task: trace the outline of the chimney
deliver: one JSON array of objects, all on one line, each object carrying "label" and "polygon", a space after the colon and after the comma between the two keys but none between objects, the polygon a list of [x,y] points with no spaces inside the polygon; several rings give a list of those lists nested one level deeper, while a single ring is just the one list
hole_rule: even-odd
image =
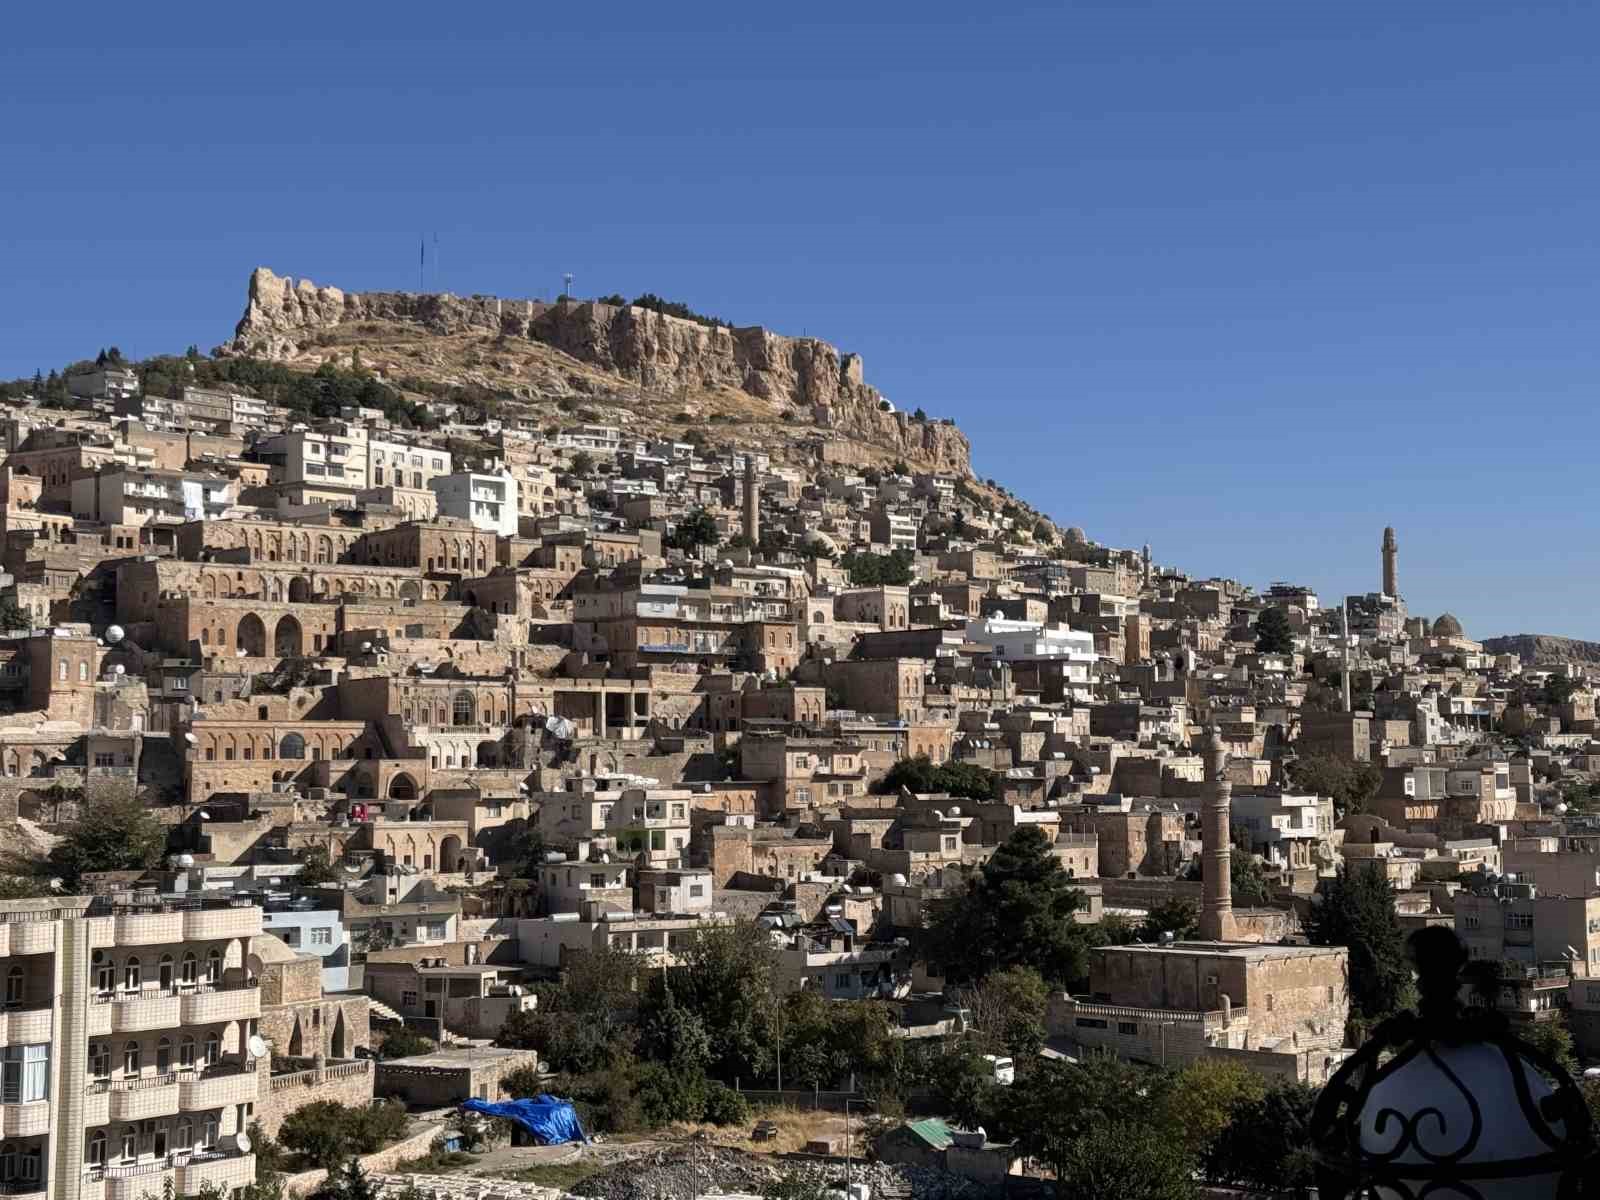
[{"label": "chimney", "polygon": [[1199,924],[1200,938],[1210,941],[1236,941],[1231,895],[1231,783],[1226,776],[1228,756],[1224,749],[1218,728],[1214,724],[1209,730],[1207,751],[1207,779],[1201,816],[1202,832],[1203,893]]}]

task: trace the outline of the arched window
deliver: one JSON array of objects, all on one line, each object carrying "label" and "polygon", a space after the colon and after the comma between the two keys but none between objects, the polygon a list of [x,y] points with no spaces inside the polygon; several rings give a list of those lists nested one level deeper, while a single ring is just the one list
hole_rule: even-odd
[{"label": "arched window", "polygon": [[123,1073],[130,1076],[140,1074],[142,1067],[142,1058],[140,1044],[135,1041],[130,1041],[125,1044],[124,1052]]},{"label": "arched window", "polygon": [[222,977],[222,958],[221,953],[218,949],[214,948],[208,952],[206,966],[206,978],[207,982],[214,985],[220,982]]},{"label": "arched window", "polygon": [[220,1035],[214,1030],[207,1035],[205,1043],[205,1055],[202,1065],[208,1067],[221,1062],[221,1042]]},{"label": "arched window", "polygon": [[175,1149],[180,1152],[189,1152],[193,1150],[194,1144],[194,1128],[192,1120],[185,1116],[177,1123],[175,1135]]},{"label": "arched window", "polygon": [[299,733],[289,733],[284,736],[279,745],[278,754],[279,759],[300,760],[305,758],[305,740]]},{"label": "arched window", "polygon": [[186,951],[181,962],[180,975],[180,984],[192,986],[198,982],[198,959],[194,951]]},{"label": "arched window", "polygon": [[24,970],[20,964],[14,964],[7,973],[5,992],[5,1002],[7,1006],[15,1006],[23,1003],[25,980]]},{"label": "arched window", "polygon": [[123,984],[125,990],[133,991],[140,990],[142,983],[142,976],[140,959],[135,955],[126,960],[124,967],[124,977]]},{"label": "arched window", "polygon": [[109,1044],[104,1042],[91,1042],[89,1046],[88,1061],[90,1074],[96,1078],[108,1078],[111,1073],[111,1050]]},{"label": "arched window", "polygon": [[469,725],[474,723],[475,706],[473,697],[470,692],[462,691],[456,694],[453,701],[453,724],[459,726]]},{"label": "arched window", "polygon": [[169,1037],[163,1036],[158,1043],[156,1057],[156,1070],[159,1075],[164,1075],[172,1069],[172,1043]]},{"label": "arched window", "polygon": [[86,661],[80,661],[79,664],[78,674],[79,682],[87,682],[89,678],[89,669]]},{"label": "arched window", "polygon": [[206,1116],[204,1120],[201,1146],[208,1151],[215,1147],[218,1140],[220,1130],[218,1114],[212,1113]]},{"label": "arched window", "polygon": [[104,1166],[106,1161],[107,1139],[104,1130],[97,1130],[89,1137],[87,1153],[87,1161],[93,1166]]},{"label": "arched window", "polygon": [[186,1034],[181,1039],[179,1049],[179,1068],[185,1070],[189,1070],[194,1068],[196,1061],[196,1038],[190,1034]]},{"label": "arched window", "polygon": [[99,994],[106,995],[112,992],[115,987],[115,965],[108,961],[95,966],[95,989]]},{"label": "arched window", "polygon": [[171,954],[163,954],[158,965],[158,979],[160,988],[164,991],[171,989],[174,983],[174,961]]},{"label": "arched window", "polygon": [[127,1161],[137,1160],[137,1129],[133,1126],[123,1126],[121,1137],[121,1158]]},{"label": "arched window", "polygon": [[68,680],[68,664],[65,660],[61,660],[58,666],[58,680],[64,682]]}]

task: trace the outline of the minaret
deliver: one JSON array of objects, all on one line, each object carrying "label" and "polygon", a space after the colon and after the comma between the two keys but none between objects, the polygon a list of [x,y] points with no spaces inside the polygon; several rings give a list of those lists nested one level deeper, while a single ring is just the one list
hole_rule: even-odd
[{"label": "minaret", "polygon": [[1199,920],[1199,935],[1202,940],[1223,942],[1236,940],[1231,895],[1231,784],[1226,775],[1228,757],[1217,728],[1213,725],[1209,730],[1207,750],[1207,776],[1201,816],[1203,879],[1202,905]]},{"label": "minaret", "polygon": [[1398,547],[1394,527],[1385,527],[1382,545],[1382,589],[1385,595],[1398,598]]},{"label": "minaret", "polygon": [[759,542],[759,501],[760,497],[754,453],[747,450],[745,455],[744,476],[744,505],[743,532],[753,546]]},{"label": "minaret", "polygon": [[1142,587],[1150,588],[1152,576],[1152,553],[1150,545],[1146,542],[1142,549]]}]

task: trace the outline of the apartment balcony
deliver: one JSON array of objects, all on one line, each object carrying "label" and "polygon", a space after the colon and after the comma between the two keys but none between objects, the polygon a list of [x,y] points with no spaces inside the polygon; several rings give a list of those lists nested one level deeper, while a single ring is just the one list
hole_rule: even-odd
[{"label": "apartment balcony", "polygon": [[[53,919],[27,920],[32,914],[19,913],[11,915],[16,919],[0,921],[0,957],[55,952],[58,923]],[[54,917],[54,912],[47,914],[50,919]]]},{"label": "apartment balcony", "polygon": [[83,1124],[86,1129],[107,1124],[110,1120],[110,1080],[95,1080],[86,1085],[85,1094]]},{"label": "apartment balcony", "polygon": [[157,1197],[168,1194],[168,1180],[176,1188],[176,1166],[170,1156],[158,1160],[127,1164],[90,1167],[85,1170],[80,1200],[142,1200],[144,1196]]},{"label": "apartment balcony", "polygon": [[26,1180],[17,1179],[0,1182],[0,1195],[12,1200],[45,1200],[48,1190],[47,1183],[42,1180]]},{"label": "apartment balcony", "polygon": [[258,1018],[260,1014],[260,995],[258,986],[252,983],[237,987],[182,994],[180,1012],[182,1025],[207,1024]]},{"label": "apartment balcony", "polygon": [[172,1071],[166,1074],[112,1082],[109,1087],[109,1115],[112,1120],[133,1121],[166,1117],[176,1115],[180,1107],[179,1076]]},{"label": "apartment balcony", "polygon": [[96,1035],[149,1031],[176,1027],[179,1022],[179,1001],[174,992],[150,991],[138,993],[113,993],[91,997],[89,1016],[89,1034]]},{"label": "apartment balcony", "polygon": [[0,1104],[0,1137],[9,1138],[38,1136],[48,1134],[51,1128],[51,1104],[47,1099],[35,1102]]},{"label": "apartment balcony", "polygon": [[114,944],[120,946],[165,945],[183,941],[184,914],[180,912],[151,912],[145,913],[118,915],[114,918]]},{"label": "apartment balcony", "polygon": [[225,907],[183,912],[183,940],[200,941],[253,937],[262,933],[261,910],[254,906]]},{"label": "apartment balcony", "polygon": [[212,1070],[204,1075],[187,1075],[179,1078],[179,1108],[186,1111],[212,1110],[245,1103],[254,1103],[258,1097],[258,1077],[255,1071],[230,1066]]},{"label": "apartment balcony", "polygon": [[53,1008],[49,1004],[31,1008],[14,1008],[0,1012],[0,1045],[20,1045],[44,1043],[53,1041]]},{"label": "apartment balcony", "polygon": [[256,1164],[254,1154],[233,1155],[195,1156],[179,1167],[177,1194],[183,1196],[198,1196],[208,1184],[217,1189],[216,1195],[230,1196],[235,1190],[249,1186],[255,1181]]}]

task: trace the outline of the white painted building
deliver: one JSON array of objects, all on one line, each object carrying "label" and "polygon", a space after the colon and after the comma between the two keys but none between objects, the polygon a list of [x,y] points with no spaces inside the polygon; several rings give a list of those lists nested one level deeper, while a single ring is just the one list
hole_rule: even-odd
[{"label": "white painted building", "polygon": [[1092,633],[1030,621],[1006,618],[996,613],[989,616],[968,620],[964,640],[969,644],[990,646],[995,659],[1007,662],[1047,660],[1067,663],[1069,677],[1075,681],[1086,681],[1097,660]]},{"label": "white painted building", "polygon": [[436,495],[439,515],[468,520],[474,527],[503,536],[515,536],[518,531],[519,495],[518,480],[502,466],[496,473],[461,471],[430,479],[428,486]]}]

